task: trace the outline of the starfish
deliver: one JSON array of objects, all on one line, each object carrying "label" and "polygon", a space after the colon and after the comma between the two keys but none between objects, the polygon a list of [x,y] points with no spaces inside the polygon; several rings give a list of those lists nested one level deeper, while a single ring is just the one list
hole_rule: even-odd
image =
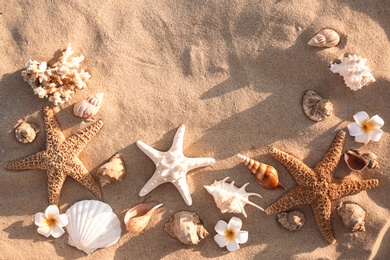
[{"label": "starfish", "polygon": [[339,131],[327,153],[314,169],[310,168],[298,159],[291,155],[272,147],[269,152],[273,157],[285,166],[295,179],[298,185],[293,189],[289,191],[272,204],[265,209],[267,215],[287,210],[295,206],[306,204],[310,204],[312,208],[317,225],[323,237],[330,243],[335,243],[335,238],[332,231],[330,218],[331,214],[331,201],[341,198],[343,196],[356,194],[361,191],[373,188],[378,186],[378,179],[363,180],[339,179],[333,178],[333,174],[339,162],[341,156],[345,135],[345,131]]},{"label": "starfish", "polygon": [[141,141],[137,141],[138,147],[156,164],[156,170],[151,178],[140,191],[139,196],[144,196],[161,184],[168,182],[170,182],[175,185],[187,205],[192,205],[192,200],[186,180],[186,176],[187,172],[193,169],[210,165],[216,162],[214,158],[188,158],[183,155],[183,145],[185,129],[185,125],[181,125],[176,132],[171,148],[167,152],[162,152],[155,149]]},{"label": "starfish", "polygon": [[49,205],[58,205],[62,186],[68,175],[86,187],[97,197],[101,198],[101,191],[99,186],[80,160],[77,156],[102,127],[104,123],[100,120],[89,126],[66,138],[62,132],[55,117],[53,109],[47,105],[43,110],[46,135],[46,149],[34,154],[15,161],[5,162],[4,169],[16,170],[39,169],[47,170],[48,182]]}]

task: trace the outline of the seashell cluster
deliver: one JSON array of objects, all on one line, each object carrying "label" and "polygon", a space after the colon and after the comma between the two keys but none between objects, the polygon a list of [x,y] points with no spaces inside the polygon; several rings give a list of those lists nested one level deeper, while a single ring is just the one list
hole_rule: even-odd
[{"label": "seashell cluster", "polygon": [[367,60],[358,55],[350,55],[342,60],[340,64],[332,64],[330,69],[333,73],[337,73],[343,76],[346,85],[350,88],[355,91],[375,81],[375,79],[371,73],[369,69],[365,64]]},{"label": "seashell cluster", "polygon": [[124,162],[121,157],[119,153],[116,153],[110,158],[108,162],[101,166],[97,171],[96,175],[99,180],[100,185],[103,186],[112,182],[121,182],[125,175],[126,175],[126,171]]},{"label": "seashell cluster", "polygon": [[321,121],[327,118],[332,115],[333,111],[333,105],[330,101],[325,99],[318,95],[315,91],[309,90],[308,90],[303,97],[303,99],[302,103],[304,112],[309,119],[316,121]]},{"label": "seashell cluster", "polygon": [[18,141],[22,143],[30,143],[34,141],[36,137],[36,135],[39,131],[37,126],[34,124],[29,123],[25,122],[22,122],[16,127],[15,132],[15,136]]},{"label": "seashell cluster", "polygon": [[154,202],[146,202],[148,203],[143,203],[136,206],[132,208],[127,211],[124,217],[124,222],[126,226],[126,229],[133,234],[138,234],[144,230],[149,222],[150,219],[156,209],[163,205],[162,203]]},{"label": "seashell cluster", "polygon": [[345,227],[351,232],[361,231],[365,231],[365,214],[366,212],[358,205],[354,203],[350,203],[346,202],[347,203],[342,203],[337,209],[337,214],[340,216]]},{"label": "seashell cluster", "polygon": [[278,174],[276,170],[273,166],[269,165],[259,162],[241,154],[236,155],[239,157],[248,168],[254,174],[256,179],[259,184],[268,189],[274,189],[281,188],[285,190],[286,190],[283,185],[281,185],[278,178]]},{"label": "seashell cluster", "polygon": [[223,213],[227,212],[228,213],[242,213],[246,217],[248,217],[243,207],[247,204],[251,205],[263,211],[265,210],[257,205],[249,201],[249,196],[254,195],[252,196],[257,196],[261,198],[261,195],[254,193],[246,193],[245,188],[249,183],[244,184],[241,188],[237,188],[234,184],[234,180],[230,183],[226,183],[226,180],[230,177],[226,177],[226,178],[220,181],[216,181],[210,186],[205,185],[206,190],[214,197],[215,202],[217,206],[221,211]]},{"label": "seashell cluster", "polygon": [[320,31],[317,34],[312,37],[308,43],[309,45],[317,47],[333,47],[337,45],[340,41],[340,37],[338,33],[335,31],[331,29],[324,29]]},{"label": "seashell cluster", "polygon": [[100,201],[94,200],[84,200],[73,204],[66,212],[70,223],[66,227],[69,234],[68,240],[68,244],[75,247],[80,250],[84,251],[86,254],[90,254],[97,249],[101,248],[105,248],[114,244],[120,239],[121,233],[121,224],[118,218],[109,205]]},{"label": "seashell cluster", "polygon": [[279,222],[282,226],[283,227],[291,231],[293,231],[301,229],[305,222],[305,218],[302,212],[295,210],[296,211],[288,212],[282,212],[278,214],[278,220]]},{"label": "seashell cluster", "polygon": [[185,211],[181,211],[174,214],[165,225],[164,230],[168,233],[171,238],[176,238],[184,244],[189,245],[197,244],[208,235],[207,231],[201,223],[201,221],[198,216],[195,212]]},{"label": "seashell cluster", "polygon": [[357,171],[361,171],[367,168],[372,169],[379,168],[379,165],[377,159],[377,155],[371,152],[365,153],[361,153],[357,150],[352,150],[350,149],[346,151],[344,155],[344,159],[348,167],[352,170]]},{"label": "seashell cluster", "polygon": [[80,90],[86,88],[86,81],[91,77],[90,74],[82,69],[79,69],[80,63],[84,60],[84,56],[82,55],[70,59],[70,56],[74,53],[69,42],[66,50],[62,54],[61,58],[51,66],[48,66],[47,62],[39,62],[35,60],[30,60],[25,64],[25,68],[22,72],[23,79],[33,88],[35,94],[40,98],[48,98],[50,102],[54,103],[56,105],[64,103],[70,100],[73,94],[76,90]]},{"label": "seashell cluster", "polygon": [[81,101],[74,104],[73,111],[74,115],[78,117],[85,118],[90,118],[97,114],[102,104],[103,96],[104,98],[104,93],[98,93],[96,94],[91,96],[86,99]]}]

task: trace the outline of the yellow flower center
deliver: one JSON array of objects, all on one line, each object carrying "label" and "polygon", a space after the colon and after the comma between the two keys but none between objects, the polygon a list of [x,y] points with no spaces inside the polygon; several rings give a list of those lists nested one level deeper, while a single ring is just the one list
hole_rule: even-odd
[{"label": "yellow flower center", "polygon": [[51,227],[51,228],[55,226],[56,225],[56,221],[55,218],[48,218],[50,219],[46,219],[46,222],[47,226]]},{"label": "yellow flower center", "polygon": [[368,132],[372,131],[375,127],[375,124],[372,122],[367,122],[363,124],[363,128],[364,132]]},{"label": "yellow flower center", "polygon": [[236,232],[233,230],[229,229],[225,231],[225,236],[229,241],[233,240],[236,236]]}]

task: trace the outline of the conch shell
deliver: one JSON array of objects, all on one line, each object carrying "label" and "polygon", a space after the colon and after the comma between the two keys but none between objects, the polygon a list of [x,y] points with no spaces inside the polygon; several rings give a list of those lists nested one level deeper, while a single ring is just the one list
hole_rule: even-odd
[{"label": "conch shell", "polygon": [[22,143],[30,143],[34,141],[36,137],[36,135],[39,131],[38,127],[36,125],[29,123],[25,122],[22,122],[16,127],[15,132],[15,136],[18,141]]},{"label": "conch shell", "polygon": [[273,166],[269,165],[259,162],[241,154],[237,155],[254,175],[258,183],[264,187],[270,189],[274,189],[281,188],[285,190],[286,190],[283,185],[281,185],[278,179],[278,174],[276,170]]},{"label": "conch shell", "polygon": [[97,174],[96,174],[99,180],[101,186],[103,186],[112,182],[118,182],[122,181],[122,180],[126,174],[126,171],[124,163],[119,153],[116,153],[110,158],[108,162],[103,165],[98,169]]},{"label": "conch shell", "polygon": [[343,203],[337,208],[337,212],[339,216],[340,216],[345,227],[351,232],[361,231],[365,231],[365,216],[366,212],[358,205],[354,203],[350,203],[346,202],[348,203]]},{"label": "conch shell", "polygon": [[303,97],[303,104],[302,102],[304,112],[306,116],[315,121],[321,121],[327,118],[332,115],[333,111],[333,105],[330,101],[325,99],[318,95],[315,91],[309,90],[308,90]]},{"label": "conch shell", "polygon": [[104,93],[98,93],[82,101],[75,103],[73,110],[75,116],[83,118],[90,118],[97,114],[101,106],[104,95]]},{"label": "conch shell", "polygon": [[317,34],[312,37],[308,43],[309,45],[317,47],[333,47],[337,45],[340,41],[340,37],[338,33],[335,31],[331,29],[324,29],[320,31]]},{"label": "conch shell", "polygon": [[145,229],[152,215],[156,209],[163,205],[162,203],[154,202],[146,202],[148,203],[143,203],[136,206],[132,208],[127,211],[124,217],[124,222],[126,226],[126,229],[133,234],[138,234],[143,230]]},{"label": "conch shell", "polygon": [[379,168],[379,166],[377,160],[377,155],[371,152],[367,153],[361,153],[357,150],[350,150],[350,149],[346,151],[344,155],[344,159],[348,167],[352,170],[357,171],[361,171],[365,169],[366,168],[372,169]]}]

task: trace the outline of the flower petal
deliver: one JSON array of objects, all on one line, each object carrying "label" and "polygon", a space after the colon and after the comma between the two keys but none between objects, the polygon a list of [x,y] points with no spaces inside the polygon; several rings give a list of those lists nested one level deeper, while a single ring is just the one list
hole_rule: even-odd
[{"label": "flower petal", "polygon": [[371,140],[376,142],[379,141],[382,136],[383,132],[381,129],[376,129],[371,133],[370,134],[370,138]]},{"label": "flower petal", "polygon": [[34,220],[35,225],[39,226],[39,227],[43,226],[47,226],[46,218],[44,213],[36,213],[35,218],[35,222]]},{"label": "flower petal", "polygon": [[355,141],[361,143],[367,144],[370,140],[370,135],[366,133],[363,133],[363,134],[355,136]]},{"label": "flower petal", "polygon": [[248,232],[246,231],[239,231],[238,233],[237,231],[236,241],[240,244],[246,243],[248,240]]},{"label": "flower petal", "polygon": [[45,211],[45,215],[47,219],[54,218],[58,215],[59,215],[59,210],[57,206],[55,205],[51,205],[47,207]]},{"label": "flower petal", "polygon": [[384,120],[380,117],[377,115],[373,116],[367,123],[370,123],[374,125],[375,125],[376,128],[381,128],[384,124]]},{"label": "flower petal", "polygon": [[52,230],[51,229],[51,234],[54,238],[58,238],[62,236],[65,232],[62,227],[61,227],[57,225],[56,224]]},{"label": "flower petal", "polygon": [[228,224],[224,221],[223,220],[219,220],[215,226],[214,228],[217,233],[223,235],[227,229]]},{"label": "flower petal", "polygon": [[363,128],[357,123],[352,123],[348,125],[349,134],[352,136],[355,136],[363,134],[364,132]]},{"label": "flower petal", "polygon": [[362,125],[369,120],[369,118],[368,114],[364,111],[361,111],[357,113],[353,116],[356,122],[360,125]]},{"label": "flower petal", "polygon": [[236,232],[240,230],[242,226],[242,222],[240,218],[236,217],[232,217],[229,222],[228,227],[229,230],[233,230],[236,231]]},{"label": "flower petal", "polygon": [[234,240],[230,241],[226,246],[226,248],[230,251],[234,251],[240,248],[239,244]]},{"label": "flower petal", "polygon": [[221,247],[223,247],[227,245],[229,241],[228,240],[225,236],[218,234],[214,236],[214,239],[217,244]]},{"label": "flower petal", "polygon": [[61,214],[56,217],[55,218],[56,222],[58,226],[63,227],[67,225],[68,225],[68,218],[66,214]]},{"label": "flower petal", "polygon": [[38,228],[37,231],[40,234],[46,237],[49,237],[50,236],[51,230],[49,226],[42,226]]}]

